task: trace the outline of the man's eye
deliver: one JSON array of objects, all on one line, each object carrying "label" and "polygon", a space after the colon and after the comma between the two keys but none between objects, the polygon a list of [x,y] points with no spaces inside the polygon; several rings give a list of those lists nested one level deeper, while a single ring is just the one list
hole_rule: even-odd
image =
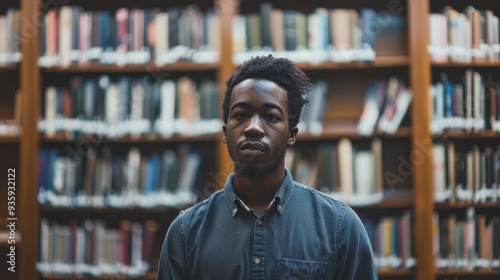
[{"label": "man's eye", "polygon": [[273,122],[279,121],[280,120],[279,117],[275,116],[277,115],[270,114],[266,116],[267,120]]},{"label": "man's eye", "polygon": [[233,116],[233,118],[240,119],[242,119],[246,117],[246,113],[238,112],[240,113],[235,113]]}]

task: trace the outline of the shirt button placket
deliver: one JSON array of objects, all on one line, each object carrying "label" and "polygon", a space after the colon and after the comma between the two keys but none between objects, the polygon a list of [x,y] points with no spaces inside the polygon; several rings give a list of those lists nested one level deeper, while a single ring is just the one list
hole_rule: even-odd
[{"label": "shirt button placket", "polygon": [[266,243],[266,229],[264,225],[266,223],[262,219],[258,219],[255,221],[254,228],[253,256],[252,263],[253,261],[251,276],[251,280],[258,279],[264,279],[264,258]]}]

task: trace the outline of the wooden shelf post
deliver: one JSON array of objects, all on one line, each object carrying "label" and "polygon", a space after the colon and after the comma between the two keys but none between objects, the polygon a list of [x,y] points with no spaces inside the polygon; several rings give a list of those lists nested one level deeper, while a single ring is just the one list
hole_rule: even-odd
[{"label": "wooden shelf post", "polygon": [[415,254],[417,261],[416,280],[425,280],[434,279],[435,266],[433,257],[432,218],[434,210],[433,195],[433,175],[432,142],[429,125],[430,119],[428,88],[431,81],[429,56],[427,52],[429,25],[428,19],[429,7],[428,1],[414,0],[408,0],[409,7],[408,14],[410,58],[410,78],[413,95],[412,114],[412,152],[410,157],[414,170],[415,205],[413,231]]}]

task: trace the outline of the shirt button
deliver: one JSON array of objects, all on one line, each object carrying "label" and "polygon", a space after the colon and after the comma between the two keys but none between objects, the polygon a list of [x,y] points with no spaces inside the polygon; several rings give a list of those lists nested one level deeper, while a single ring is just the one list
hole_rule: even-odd
[{"label": "shirt button", "polygon": [[261,263],[261,259],[259,258],[255,258],[254,261],[254,263],[258,265],[259,264]]},{"label": "shirt button", "polygon": [[237,213],[237,209],[235,209],[237,208],[233,209],[232,213],[233,211],[233,215],[234,215]]},{"label": "shirt button", "polygon": [[258,219],[260,220],[257,220],[257,224],[260,225],[262,225],[263,221],[262,223],[262,220]]},{"label": "shirt button", "polygon": [[282,207],[281,205],[278,205],[277,208],[278,211],[281,211]]}]

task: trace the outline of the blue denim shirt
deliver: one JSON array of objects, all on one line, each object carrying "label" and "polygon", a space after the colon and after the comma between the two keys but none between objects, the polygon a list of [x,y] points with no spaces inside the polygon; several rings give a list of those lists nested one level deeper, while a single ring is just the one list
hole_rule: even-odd
[{"label": "blue denim shirt", "polygon": [[338,201],[307,186],[294,182],[290,172],[286,169],[286,176],[266,211],[259,217],[238,198],[233,189],[234,175],[228,176],[224,189],[214,193],[206,200],[180,213],[170,226],[166,235],[160,257],[158,272],[158,279],[211,279],[217,280],[256,279],[337,279],[367,280],[377,279],[372,250],[365,228],[356,214],[346,203]]}]

